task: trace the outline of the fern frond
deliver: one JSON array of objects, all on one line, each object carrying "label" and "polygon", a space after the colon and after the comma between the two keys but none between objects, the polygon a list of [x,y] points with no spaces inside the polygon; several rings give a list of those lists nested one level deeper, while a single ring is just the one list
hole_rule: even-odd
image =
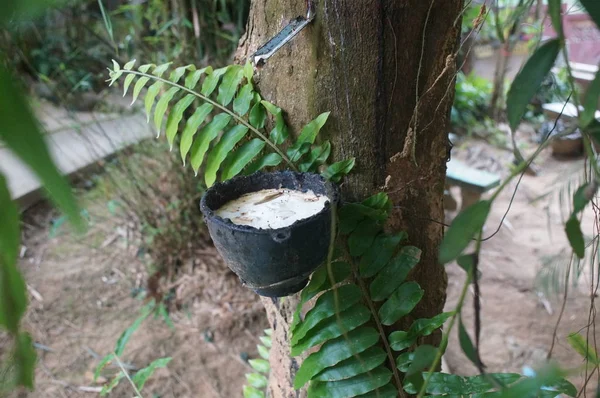
[{"label": "fern frond", "polygon": [[[124,96],[133,87],[133,105],[147,86],[143,99],[148,122],[152,119],[158,137],[166,119],[166,136],[171,150],[178,140],[180,153],[184,166],[188,160],[196,174],[204,167],[204,179],[208,186],[220,179],[225,180],[244,172],[249,173],[258,171],[266,167],[275,167],[284,162],[292,169],[299,170],[295,163],[304,155],[309,152],[308,160],[302,164],[302,171],[315,172],[326,163],[331,151],[329,142],[313,147],[317,135],[327,119],[328,113],[322,114],[305,126],[296,142],[288,144],[289,130],[281,109],[262,99],[253,87],[253,67],[249,64],[244,66],[232,65],[213,70],[210,66],[198,70],[194,65],[189,65],[173,68],[169,62],[161,65],[145,64],[134,69],[135,60],[129,62],[122,68],[114,61],[110,74],[110,84],[114,83],[124,76]],[[269,133],[265,131],[269,113],[273,118],[273,127]],[[295,160],[289,158],[282,146],[288,146],[287,153],[292,153]],[[200,106],[195,105],[196,100],[201,102]],[[351,167],[345,169],[347,174]]]}]

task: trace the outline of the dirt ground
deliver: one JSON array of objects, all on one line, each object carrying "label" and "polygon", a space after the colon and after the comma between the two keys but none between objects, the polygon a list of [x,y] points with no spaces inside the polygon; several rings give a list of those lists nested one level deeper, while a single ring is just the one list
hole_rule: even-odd
[{"label": "dirt ground", "polygon": [[[25,214],[22,266],[31,294],[31,303],[24,324],[32,333],[38,348],[39,361],[36,372],[36,392],[18,395],[32,397],[97,397],[100,384],[93,383],[92,374],[101,357],[112,351],[119,336],[139,314],[142,302],[134,296],[146,279],[147,272],[134,247],[128,245],[128,225],[117,217],[97,219],[84,237],[74,238],[65,232],[50,238],[49,221],[54,212],[39,206]],[[236,278],[220,261],[213,248],[199,248],[197,257],[188,267],[188,275],[173,283],[179,295],[190,298],[181,310],[172,314],[174,331],[161,319],[150,319],[134,334],[121,360],[135,368],[142,368],[158,357],[169,356],[174,357],[167,369],[158,370],[147,384],[144,396],[167,397],[240,397],[245,373],[251,370],[243,359],[246,355],[257,357],[255,346],[266,324],[260,303],[254,294],[241,287]],[[569,170],[582,166],[584,160],[557,161],[544,152],[539,163],[540,175],[524,177],[509,214],[498,234],[484,244],[480,267],[483,274],[481,281],[483,314],[482,357],[489,371],[509,371],[522,372],[523,366],[532,366],[547,356],[561,304],[561,296],[539,296],[535,288],[536,276],[546,257],[556,255],[568,248],[562,227],[556,194],[531,202],[552,188],[557,190],[573,173]],[[590,301],[588,265],[586,263],[579,287],[571,288],[552,357],[564,365],[579,366],[582,360],[567,346],[566,335],[587,325]],[[507,176],[512,153],[475,141],[456,147],[453,153],[468,163]],[[461,352],[455,337],[445,357],[450,371],[461,374],[475,374],[475,370]],[[513,182],[500,197],[486,226],[486,236],[494,231],[507,207],[514,188]],[[453,308],[464,278],[463,270],[450,264],[447,309]],[[110,396],[131,397],[134,393],[125,381]],[[584,232],[591,235],[594,213],[586,212],[584,218]],[[464,323],[471,329],[473,322],[470,297],[465,310]],[[115,367],[106,369],[105,378],[118,371]],[[590,383],[597,384],[595,377]]]}]

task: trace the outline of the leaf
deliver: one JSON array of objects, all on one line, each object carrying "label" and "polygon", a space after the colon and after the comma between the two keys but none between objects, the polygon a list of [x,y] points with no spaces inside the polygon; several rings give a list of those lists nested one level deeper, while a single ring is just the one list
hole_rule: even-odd
[{"label": "leaf", "polygon": [[182,76],[189,70],[190,72],[194,72],[196,69],[195,65],[191,64],[185,66],[179,67],[172,71],[168,79],[174,83],[178,83]]},{"label": "leaf", "polygon": [[[294,388],[298,389],[303,386],[316,375],[325,369],[368,349],[376,343],[379,339],[379,333],[373,328],[362,327],[349,332],[348,334],[329,341],[324,344],[319,351],[308,356],[297,371],[294,381]],[[353,344],[348,344],[349,340]]]},{"label": "leaf", "polygon": [[548,11],[550,15],[553,26],[559,37],[562,41],[564,39],[564,35],[562,23],[561,6],[561,0],[548,0]]},{"label": "leaf", "polygon": [[477,366],[481,365],[479,357],[472,341],[466,330],[462,321],[462,318],[459,314],[459,340],[460,346],[463,351],[467,357],[471,362]]},{"label": "leaf", "polygon": [[458,214],[446,232],[443,240],[440,246],[439,257],[439,263],[444,264],[449,263],[458,257],[468,245],[473,237],[483,228],[491,207],[491,201],[484,200],[476,203]]},{"label": "leaf", "polygon": [[578,333],[572,333],[568,335],[567,340],[572,348],[578,353],[582,356],[588,361],[595,365],[600,365],[600,360],[598,356],[593,347],[589,345],[585,338]]},{"label": "leaf", "polygon": [[587,198],[586,192],[589,188],[589,183],[585,183],[580,187],[577,190],[574,194],[573,201],[573,214],[577,214],[584,210],[585,207],[591,199]]},{"label": "leaf", "polygon": [[258,171],[266,167],[272,167],[277,166],[281,163],[283,159],[279,154],[275,153],[269,153],[259,158],[253,162],[245,169],[244,174],[248,175]]},{"label": "leaf", "polygon": [[230,104],[233,99],[237,90],[237,88],[241,81],[243,77],[243,70],[241,66],[237,65],[232,65],[228,67],[227,71],[224,75],[221,83],[219,86],[218,91],[217,100],[221,105],[226,106]]},{"label": "leaf", "polygon": [[293,333],[291,341],[292,346],[296,345],[308,332],[320,322],[333,316],[351,307],[359,301],[361,297],[360,289],[353,283],[348,285],[344,285],[334,290],[328,291],[319,297],[316,302],[314,307],[307,313],[305,319]]},{"label": "leaf", "polygon": [[388,382],[388,384],[373,391],[359,396],[356,398],[398,398],[398,393],[397,389],[394,384]]},{"label": "leaf", "polygon": [[171,357],[166,357],[157,359],[152,362],[146,367],[138,371],[132,378],[133,383],[136,385],[137,389],[141,391],[147,381],[154,373],[157,369],[161,368],[165,368],[172,359]]},{"label": "leaf", "polygon": [[301,172],[307,172],[316,170],[318,167],[326,162],[330,154],[331,150],[331,145],[329,141],[325,141],[322,145],[316,146],[312,149],[308,158],[304,162],[300,163],[298,167]]},{"label": "leaf", "polygon": [[212,67],[209,66],[195,71],[193,73],[189,73],[186,77],[185,82],[185,87],[191,90],[194,90],[199,81],[201,77],[204,73],[209,74],[213,71]]},{"label": "leaf", "polygon": [[128,74],[125,79],[124,84],[123,93],[123,97],[125,97],[131,84],[136,76],[137,75],[132,74]]},{"label": "leaf", "polygon": [[308,392],[309,396],[322,398],[355,397],[375,390],[388,384],[393,374],[386,367],[379,367],[373,371],[359,375],[349,379],[330,382],[313,382],[309,388]]},{"label": "leaf", "polygon": [[495,387],[494,386],[489,379],[494,379],[497,383],[501,383],[503,385],[508,385],[517,381],[523,377],[519,374],[513,373],[489,373],[485,375],[472,376],[464,378],[465,386],[463,391],[463,395],[467,393],[472,394],[483,393]]},{"label": "leaf", "polygon": [[216,180],[218,170],[224,160],[237,144],[248,132],[248,128],[242,125],[236,125],[224,134],[209,154],[207,160],[205,174],[205,180],[207,187],[211,187]]},{"label": "leaf", "polygon": [[426,394],[439,395],[453,394],[461,396],[465,394],[467,390],[467,387],[464,378],[457,375],[435,372],[431,376],[427,385],[426,390]]},{"label": "leaf", "polygon": [[419,262],[421,254],[421,250],[413,246],[404,246],[399,252],[376,276],[370,286],[371,299],[375,301],[380,301],[390,296],[404,281],[410,272]]},{"label": "leaf", "polygon": [[157,66],[153,71],[152,74],[160,78],[168,69],[172,63],[173,62],[168,62]]},{"label": "leaf", "polygon": [[415,387],[417,391],[421,388],[423,381],[422,371],[430,368],[438,352],[438,348],[426,344],[418,346],[415,350],[413,359],[406,373],[405,380],[409,382]]},{"label": "leaf", "polygon": [[150,314],[152,311],[154,305],[152,302],[152,306],[148,305],[142,309],[142,314],[136,319],[132,325],[123,332],[117,341],[114,352],[117,357],[121,357],[130,338]]},{"label": "leaf", "polygon": [[579,220],[573,215],[572,215],[567,222],[565,226],[565,230],[570,244],[574,252],[579,258],[583,258],[585,255],[585,243],[583,235],[580,226]]},{"label": "leaf", "polygon": [[424,290],[421,289],[418,283],[412,281],[402,284],[381,307],[379,311],[379,315],[381,323],[387,326],[392,325],[404,316],[410,313],[420,301],[424,294]]},{"label": "leaf", "polygon": [[539,47],[527,61],[525,65],[517,75],[512,83],[507,96],[507,115],[511,129],[515,132],[524,114],[531,99],[538,90],[547,74],[549,73],[557,57],[561,47],[561,42],[557,39],[553,39]]},{"label": "leaf", "polygon": [[252,359],[248,361],[248,362],[252,368],[259,372],[264,374],[268,374],[270,370],[270,365],[268,361],[264,359]]},{"label": "leaf", "polygon": [[400,354],[396,359],[396,363],[397,369],[403,373],[406,373],[410,365],[414,358],[414,352],[407,352]]},{"label": "leaf", "polygon": [[[142,89],[143,89],[150,79],[150,78],[146,77],[143,77],[139,78],[134,87],[133,94],[133,98],[131,104],[132,105],[133,105],[137,99]],[[133,76],[135,75],[130,75]]]},{"label": "leaf", "polygon": [[125,70],[132,70],[136,62],[136,59],[133,59],[125,64],[123,68]]},{"label": "leaf", "polygon": [[291,355],[296,357],[311,348],[349,332],[366,323],[371,317],[370,311],[364,306],[359,304],[348,309],[340,313],[339,316],[333,316],[318,324],[310,330],[307,333],[298,343],[292,346]]},{"label": "leaf", "polygon": [[330,113],[331,112],[325,112],[318,116],[304,127],[295,143],[287,150],[288,156],[292,162],[296,162],[301,158],[303,154],[307,152],[310,147],[314,142],[317,135],[325,123]]},{"label": "leaf", "polygon": [[267,348],[271,348],[272,346],[272,344],[271,337],[267,336],[261,336],[259,339]]},{"label": "leaf", "polygon": [[327,268],[327,264],[324,264],[317,269],[313,274],[309,283],[301,292],[301,303],[305,303],[320,292],[328,289],[332,286],[347,279],[351,272],[351,268],[349,264],[345,262],[336,261],[331,263],[331,270],[333,275],[333,282],[330,278],[329,272]]},{"label": "leaf", "polygon": [[103,386],[101,391],[99,395],[104,396],[111,392],[118,384],[120,380],[124,377],[125,377],[124,373],[121,371],[111,380],[109,384]]},{"label": "leaf", "polygon": [[339,211],[339,216],[340,220],[338,225],[340,233],[345,234],[349,234],[356,229],[359,223],[367,218],[373,221],[385,221],[387,218],[387,214],[384,210],[371,208],[359,203],[348,203],[350,204],[343,205]]},{"label": "leaf", "polygon": [[233,103],[233,109],[238,115],[243,116],[249,111],[252,100],[254,97],[254,93],[253,88],[251,83],[246,83],[239,92],[235,99]]},{"label": "leaf", "polygon": [[251,82],[253,77],[254,71],[254,69],[252,63],[249,61],[247,61],[244,67],[243,72],[244,77],[246,78],[248,82]]},{"label": "leaf", "polygon": [[595,119],[595,115],[599,97],[600,97],[600,69],[596,74],[594,79],[585,92],[585,96],[583,101],[584,109],[580,115],[580,126],[584,128],[588,127]]},{"label": "leaf", "polygon": [[201,90],[201,93],[205,96],[210,96],[214,91],[222,75],[226,73],[229,67],[228,66],[220,68],[213,71],[205,77]]},{"label": "leaf", "polygon": [[375,346],[368,349],[364,352],[356,355],[332,367],[326,369],[315,377],[312,379],[318,381],[334,381],[348,379],[363,373],[370,372],[384,362],[387,356],[383,349],[377,346]]},{"label": "leaf", "polygon": [[260,356],[264,359],[268,360],[270,355],[269,350],[268,348],[262,345],[257,345],[257,349]]},{"label": "leaf", "polygon": [[268,379],[263,375],[259,373],[249,373],[251,374],[246,374],[245,376],[249,384],[253,387],[259,389],[263,389],[267,387],[268,383]]},{"label": "leaf", "polygon": [[381,226],[372,220],[368,219],[361,222],[348,238],[348,243],[350,254],[356,257],[364,254],[367,249],[371,246],[376,236],[381,229]]},{"label": "leaf", "polygon": [[252,126],[258,129],[262,129],[265,125],[266,121],[266,114],[264,106],[261,104],[260,100],[256,100],[256,99],[260,98],[256,93],[255,99],[256,103],[252,108],[249,115],[249,121]]},{"label": "leaf", "polygon": [[322,174],[325,178],[334,182],[339,182],[343,176],[349,174],[354,167],[355,163],[355,158],[350,158],[333,164],[328,167]]},{"label": "leaf", "polygon": [[203,123],[207,116],[211,113],[213,109],[213,105],[206,103],[196,109],[193,115],[188,119],[185,127],[182,134],[180,144],[180,153],[184,166],[185,164],[186,157],[191,147],[193,142],[193,138],[196,133],[199,126]]},{"label": "leaf", "polygon": [[34,388],[34,380],[35,366],[37,357],[31,337],[28,333],[23,332],[18,334],[16,341],[14,362],[15,362],[17,371],[16,374],[16,382],[20,385],[32,389]]},{"label": "leaf", "polygon": [[103,369],[110,363],[114,360],[114,353],[110,353],[103,358],[97,366],[94,375],[93,381],[96,382],[96,381],[99,377]]},{"label": "leaf", "polygon": [[261,139],[255,138],[241,146],[238,150],[231,154],[231,157],[222,171],[222,180],[227,180],[239,174],[248,163],[261,152],[266,144]]},{"label": "leaf", "polygon": [[138,70],[139,71],[143,73],[147,73],[150,69],[150,68],[154,68],[157,66],[153,64],[144,64],[139,67]]},{"label": "leaf", "polygon": [[169,103],[180,89],[176,87],[172,87],[160,98],[156,106],[154,116],[154,121],[155,127],[157,131],[157,139],[160,135],[160,132],[162,128],[162,123]]},{"label": "leaf", "polygon": [[10,75],[4,68],[0,66],[0,109],[0,140],[27,165],[33,170],[42,183],[53,203],[68,216],[70,220],[78,230],[83,230],[83,223],[75,199],[67,182],[54,165],[37,122],[26,101],[14,84]]},{"label": "leaf", "polygon": [[408,332],[404,331],[400,331],[392,332],[389,336],[389,342],[392,349],[396,351],[401,351],[415,344],[418,337],[431,335],[430,334],[435,330],[441,327],[448,318],[454,314],[451,312],[447,312],[438,315],[432,318],[425,318],[416,320],[411,326]]},{"label": "leaf", "polygon": [[210,144],[224,128],[228,125],[232,118],[231,116],[225,113],[220,113],[213,118],[209,123],[200,130],[192,145],[190,152],[190,163],[195,173],[197,173],[204,159],[206,153]]},{"label": "leaf", "polygon": [[580,2],[583,6],[590,16],[594,21],[599,28],[600,26],[600,3],[595,0],[580,0]]},{"label": "leaf", "polygon": [[[374,277],[389,261],[393,255],[399,243],[403,240],[407,238],[407,234],[403,232],[391,235],[385,234],[381,234],[375,238],[371,246],[365,252],[360,260],[359,267],[361,277],[366,278]],[[357,230],[353,235],[358,232]]]},{"label": "leaf", "polygon": [[[0,268],[0,276],[4,272],[4,267],[15,267],[17,260],[20,241],[20,229],[19,212],[15,202],[12,199],[4,176],[0,173],[0,220],[2,220],[2,228],[0,228],[0,264],[3,268]],[[20,304],[18,307],[17,312],[20,312]],[[0,311],[0,313],[6,314],[6,311]],[[0,288],[0,292],[7,291]],[[5,280],[0,277],[0,282]],[[23,290],[23,302],[25,295]]]},{"label": "leaf", "polygon": [[287,125],[286,125],[282,110],[269,102],[264,100],[260,102],[265,108],[270,113],[275,117],[275,126],[271,132],[269,137],[271,141],[277,145],[281,145],[287,139],[289,134]]},{"label": "leaf", "polygon": [[166,127],[166,135],[171,151],[173,146],[174,140],[177,133],[179,124],[183,117],[184,112],[186,111],[193,102],[196,96],[189,94],[185,96],[175,104],[168,117]]},{"label": "leaf", "polygon": [[244,398],[265,398],[265,394],[261,391],[251,386],[243,386],[243,394]]},{"label": "leaf", "polygon": [[163,82],[157,81],[150,86],[147,92],[144,100],[147,117],[147,122],[150,122],[151,111],[154,104],[155,99],[163,85]]}]

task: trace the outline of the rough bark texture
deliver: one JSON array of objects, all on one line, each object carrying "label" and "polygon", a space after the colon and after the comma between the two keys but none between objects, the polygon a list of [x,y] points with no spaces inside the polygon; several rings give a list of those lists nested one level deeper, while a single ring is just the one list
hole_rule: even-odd
[{"label": "rough bark texture", "polygon": [[[444,268],[437,263],[437,251],[442,235],[441,226],[429,220],[444,220],[442,202],[448,145],[447,133],[449,112],[454,90],[455,52],[460,26],[461,0],[317,0],[315,4],[317,17],[308,27],[270,59],[258,72],[258,87],[263,97],[275,103],[287,112],[287,120],[295,131],[321,112],[331,111],[331,115],[321,135],[321,139],[331,139],[335,161],[354,156],[358,165],[342,186],[345,201],[359,199],[385,189],[396,205],[390,228],[407,230],[411,242],[423,250],[422,261],[411,276],[420,283],[426,293],[415,317],[430,317],[442,311],[445,298],[446,278]],[[306,393],[292,390],[291,383],[301,360],[289,357],[289,324],[298,299],[293,296],[280,300],[263,299],[274,332],[271,359],[272,370],[269,391],[271,397],[299,397]],[[282,28],[290,19],[306,14],[306,0],[253,0],[246,35],[241,41],[237,59],[244,60]],[[440,334],[431,336],[427,342],[437,344]]]}]

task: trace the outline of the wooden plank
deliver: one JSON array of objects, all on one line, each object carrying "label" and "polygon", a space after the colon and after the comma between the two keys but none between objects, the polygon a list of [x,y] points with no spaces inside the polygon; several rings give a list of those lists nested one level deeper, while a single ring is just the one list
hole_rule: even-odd
[{"label": "wooden plank", "polygon": [[479,193],[483,193],[500,184],[500,176],[481,170],[475,169],[455,159],[451,159],[447,164],[446,182],[451,185],[459,186]]}]

